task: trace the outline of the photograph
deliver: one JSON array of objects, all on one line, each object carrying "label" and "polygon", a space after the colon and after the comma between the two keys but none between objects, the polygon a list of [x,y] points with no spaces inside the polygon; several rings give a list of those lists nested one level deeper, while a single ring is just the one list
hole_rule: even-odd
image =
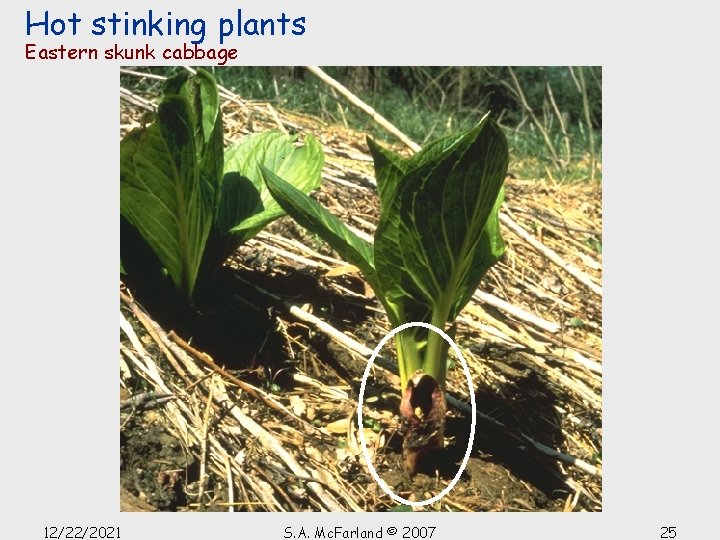
[{"label": "photograph", "polygon": [[603,205],[602,68],[598,66],[405,66],[119,66],[120,98],[120,476],[121,512],[603,512]]}]

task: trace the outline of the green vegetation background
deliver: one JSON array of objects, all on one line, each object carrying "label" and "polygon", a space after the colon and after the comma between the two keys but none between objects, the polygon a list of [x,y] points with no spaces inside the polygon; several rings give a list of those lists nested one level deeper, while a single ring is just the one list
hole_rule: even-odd
[{"label": "green vegetation background", "polygon": [[[601,180],[602,126],[602,67],[425,67],[353,66],[349,67],[322,67],[326,73],[336,79],[410,137],[421,145],[447,134],[472,127],[488,110],[504,130],[509,142],[511,155],[511,172],[517,177],[529,179],[550,179],[558,182]],[[281,108],[314,115],[325,121],[370,133],[376,138],[388,140],[388,135],[363,112],[348,104],[346,100],[301,67],[209,67],[219,83],[247,100],[266,100]],[[174,68],[154,68],[155,73],[170,74]],[[137,79],[128,78],[127,85],[137,84]]]}]

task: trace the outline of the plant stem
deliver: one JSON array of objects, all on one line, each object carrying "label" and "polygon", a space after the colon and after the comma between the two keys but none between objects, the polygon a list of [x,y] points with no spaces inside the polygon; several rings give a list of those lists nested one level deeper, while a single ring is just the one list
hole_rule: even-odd
[{"label": "plant stem", "polygon": [[420,354],[420,348],[417,337],[416,329],[407,329],[397,334],[396,341],[396,347],[398,359],[398,364],[401,383],[401,390],[405,389],[409,380],[416,371],[423,368],[423,360]]},{"label": "plant stem", "polygon": [[[440,334],[432,330],[428,330],[428,343],[423,366],[425,373],[432,376],[437,382],[441,389],[445,389],[445,384],[447,365],[447,356],[448,344]],[[443,301],[432,310],[431,324],[441,330],[445,331],[445,326],[447,322],[450,309],[450,301]],[[443,298],[450,298],[450,295],[443,295]]]},{"label": "plant stem", "polygon": [[[448,345],[440,334],[432,330],[421,328],[412,328],[399,333],[396,337],[396,346],[399,372],[401,381],[401,389],[404,391],[410,378],[419,370],[431,376],[437,381],[441,388],[444,388],[446,376],[446,365]],[[433,310],[430,324],[444,331],[450,307],[442,305]],[[426,346],[422,345],[425,340]]]},{"label": "plant stem", "polygon": [[[428,330],[428,344],[425,359],[424,371],[435,379],[440,387],[444,389],[446,376],[446,360],[447,344],[442,336],[433,330]],[[440,329],[444,330],[445,319],[433,317],[431,324]]]}]

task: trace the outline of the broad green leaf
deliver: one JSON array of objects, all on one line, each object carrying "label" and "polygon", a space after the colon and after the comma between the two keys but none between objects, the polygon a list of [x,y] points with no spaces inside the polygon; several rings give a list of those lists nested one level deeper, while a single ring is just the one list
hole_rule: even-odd
[{"label": "broad green leaf", "polygon": [[373,157],[378,194],[381,205],[381,213],[386,211],[389,207],[399,185],[401,179],[408,166],[408,160],[378,145],[371,138],[367,137],[367,143]]},{"label": "broad green leaf", "polygon": [[266,132],[247,136],[226,151],[225,174],[236,173],[249,180],[256,189],[259,195],[255,208],[244,216],[237,215],[233,223],[222,217],[226,225],[220,226],[220,231],[228,231],[233,233],[240,244],[256,234],[262,227],[286,213],[273,198],[263,180],[261,168],[267,168],[304,193],[308,193],[320,186],[324,157],[321,146],[312,135],[308,135],[303,146],[296,146],[297,137],[277,132]]},{"label": "broad green leaf", "polygon": [[285,177],[303,192],[308,193],[319,186],[324,158],[320,144],[309,134],[301,147],[296,144],[297,137],[277,132],[263,132],[243,137],[225,152],[225,169],[219,201],[215,214],[214,225],[209,238],[201,269],[203,275],[210,274],[243,243],[253,237],[270,222],[286,213],[273,198],[263,180],[260,167],[264,166]]},{"label": "broad green leaf", "polygon": [[490,268],[500,260],[505,251],[505,244],[500,233],[499,212],[504,199],[504,187],[499,193],[489,217],[481,234],[480,240],[474,252],[472,262],[466,269],[466,273],[460,277],[460,285],[457,289],[448,320],[454,320],[469,301],[477,289],[479,283]]},{"label": "broad green leaf", "polygon": [[498,238],[491,234],[492,224],[485,238],[483,232],[495,204],[507,170],[507,143],[498,127],[486,119],[472,130],[437,141],[412,158],[390,207],[383,215],[376,234],[375,257],[377,270],[389,299],[403,305],[406,314],[421,315],[428,309],[441,310],[451,321],[467,301],[484,273],[497,259]]},{"label": "broad green leaf", "polygon": [[219,204],[215,218],[215,228],[218,236],[227,236],[230,230],[239,223],[262,210],[262,203],[260,193],[252,181],[238,172],[225,172],[223,179]]},{"label": "broad green leaf", "polygon": [[[131,132],[121,143],[121,213],[139,232],[156,254],[177,288],[189,299],[192,295],[207,238],[210,230],[219,189],[222,164],[222,122],[219,114],[208,114],[203,100],[176,95],[165,95],[158,109],[157,120],[148,127]],[[188,97],[216,88],[194,78],[185,80],[179,91]],[[214,124],[208,124],[214,117]]]},{"label": "broad green leaf", "polygon": [[155,290],[167,277],[167,272],[163,272],[164,268],[155,251],[151,248],[137,229],[121,214],[120,219],[120,251],[123,270],[130,284],[136,277],[143,283],[148,283]]},{"label": "broad green leaf", "polygon": [[418,287],[423,282],[420,276],[412,277],[420,267],[419,263],[408,264],[404,258],[400,235],[401,217],[401,200],[394,198],[402,184],[402,192],[411,193],[418,189],[423,175],[409,175],[408,171],[428,164],[433,167],[440,156],[465,135],[461,133],[447,136],[431,143],[409,159],[405,159],[388,150],[381,147],[368,138],[368,142],[374,161],[379,195],[381,200],[382,214],[375,236],[375,253],[376,267],[383,289],[383,293],[391,307],[392,315],[398,317],[400,321],[416,321],[429,320],[432,303],[432,291]]},{"label": "broad green leaf", "polygon": [[[375,145],[370,147],[375,161],[376,175],[382,174],[385,179],[383,183],[392,185],[379,192],[387,191],[386,200],[375,236],[375,256],[377,272],[382,283],[384,295],[401,321],[429,321],[429,316],[433,303],[433,292],[423,285],[422,269],[427,263],[407,259],[402,246],[401,228],[405,229],[402,216],[403,200],[401,196],[395,196],[401,191],[409,197],[418,190],[424,178],[424,173],[408,173],[423,166],[432,170],[443,153],[460,139],[463,134],[453,134],[431,143],[408,160],[400,161],[400,157]],[[378,176],[378,187],[382,185]]]},{"label": "broad green leaf", "polygon": [[265,167],[284,178],[303,192],[310,192],[320,184],[323,154],[321,145],[310,135],[302,145],[297,144],[297,137],[275,132],[259,133],[243,138],[224,153],[222,120],[216,83],[211,74],[199,69],[196,74],[182,72],[166,81],[163,98],[154,122],[148,127],[129,134],[121,143],[121,215],[132,232],[121,245],[124,269],[137,276],[149,288],[155,287],[152,277],[168,275],[188,301],[192,301],[197,279],[210,277],[231,252],[284,212],[270,194],[263,179],[261,168]]},{"label": "broad green leaf", "polygon": [[[420,290],[417,285],[417,280],[413,278],[414,269],[408,266],[403,254],[400,235],[401,215],[401,197],[393,195],[388,202],[388,206],[384,208],[374,237],[374,254],[375,266],[381,290],[378,294],[385,300],[389,318],[394,325],[410,321],[422,321],[429,320],[428,316],[432,303],[428,294]],[[406,179],[402,177],[402,189]]]},{"label": "broad green leaf", "polygon": [[395,325],[408,320],[423,320],[414,318],[406,312],[405,300],[419,293],[413,283],[407,279],[407,273],[403,269],[404,263],[399,243],[398,231],[399,221],[399,204],[395,196],[398,192],[409,164],[408,160],[380,146],[368,137],[367,142],[373,158],[379,199],[381,204],[381,217],[375,234],[374,249],[376,269],[381,290],[376,292],[385,303],[391,323]]},{"label": "broad green leaf", "polygon": [[[260,196],[255,186],[250,180],[236,172],[225,174],[222,183],[219,205],[215,213],[215,220],[206,244],[199,273],[201,279],[211,276],[222,264],[239,246],[245,239],[239,235],[232,235],[229,231],[234,225],[256,212],[261,208]],[[250,231],[257,235],[261,227],[254,231]],[[250,237],[249,231],[246,236]]]},{"label": "broad green leaf", "polygon": [[336,217],[331,214],[317,202],[285,181],[273,172],[263,167],[262,172],[266,183],[273,197],[286,212],[302,226],[321,237],[346,260],[359,268],[374,289],[377,283],[373,261],[372,245],[360,238],[351,231]]},{"label": "broad green leaf", "polygon": [[189,71],[182,69],[182,70],[167,78],[163,86],[163,95],[180,95],[183,90],[183,86],[190,79],[192,75]]},{"label": "broad green leaf", "polygon": [[[434,141],[427,145],[411,157],[408,163],[407,169],[418,167],[428,163],[435,163],[445,155],[457,143],[467,136],[467,133],[462,132],[448,135]],[[487,117],[485,117],[475,129],[482,125],[486,121]]]},{"label": "broad green leaf", "polygon": [[[216,84],[212,75],[202,69],[198,69],[196,74],[192,75],[187,71],[180,72],[166,81],[164,87],[164,95],[177,95],[186,100],[192,110],[198,113],[193,125],[195,139],[208,143],[214,136],[217,119],[220,114],[220,102]],[[203,158],[203,145],[197,147],[199,161]]]}]

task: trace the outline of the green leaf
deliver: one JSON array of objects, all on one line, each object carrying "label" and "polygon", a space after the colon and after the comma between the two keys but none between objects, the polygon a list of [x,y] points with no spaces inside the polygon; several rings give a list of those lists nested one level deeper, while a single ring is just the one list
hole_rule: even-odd
[{"label": "green leaf", "polygon": [[[409,266],[403,256],[402,239],[400,234],[401,220],[401,197],[393,195],[389,200],[381,215],[379,223],[374,236],[374,254],[375,266],[381,291],[375,291],[384,301],[391,323],[395,326],[410,321],[423,321],[428,320],[430,311],[431,301],[430,296],[418,287],[413,268]],[[401,178],[402,186],[398,185],[404,189],[406,178]]]},{"label": "green leaf", "polygon": [[387,210],[390,206],[401,179],[408,166],[408,160],[380,146],[367,136],[367,143],[373,157],[378,193],[381,205],[381,213]]},{"label": "green leaf", "polygon": [[573,328],[584,328],[585,324],[583,320],[577,316],[573,317],[568,321],[568,325]]},{"label": "green leaf", "polygon": [[360,269],[370,284],[375,289],[377,282],[373,260],[372,246],[349,230],[339,219],[331,214],[318,203],[268,169],[262,168],[264,178],[270,192],[279,205],[302,226],[321,237],[346,260]]},{"label": "green leaf", "polygon": [[[398,280],[406,297],[443,313],[447,320],[453,320],[472,294],[482,276],[497,259],[497,251],[501,253],[499,231],[491,224],[486,235],[482,235],[494,209],[499,208],[498,196],[507,171],[507,144],[501,130],[486,117],[478,126],[463,134],[444,138],[430,145],[411,159],[410,167],[402,179],[391,214],[379,225],[376,246],[378,272],[383,273],[379,251],[394,259],[391,265],[406,275]],[[399,250],[399,255],[389,255],[390,250]]]},{"label": "green leaf", "polygon": [[273,198],[263,180],[260,167],[267,167],[286,178],[305,194],[319,187],[324,158],[321,146],[313,136],[308,135],[303,146],[297,146],[297,137],[277,132],[261,132],[244,137],[225,151],[225,170],[218,207],[215,213],[214,226],[206,247],[201,273],[210,274],[243,243],[253,237],[269,223],[286,213]]},{"label": "green leaf", "polygon": [[[156,254],[177,288],[190,300],[193,292],[206,241],[212,225],[213,214],[219,192],[222,166],[222,122],[217,107],[215,81],[200,73],[197,78],[180,78],[170,87],[181,93],[165,95],[158,109],[156,122],[146,128],[132,131],[121,143],[121,213],[139,232]],[[203,94],[209,103],[203,102]]]},{"label": "green leaf", "polygon": [[500,260],[505,251],[505,244],[500,233],[499,212],[504,199],[504,189],[501,189],[497,197],[485,226],[482,231],[480,240],[472,256],[472,262],[466,269],[466,274],[460,277],[460,285],[457,289],[448,319],[453,321],[470,300],[477,289],[479,283],[490,268]]},{"label": "green leaf", "polygon": [[255,214],[262,211],[263,206],[260,193],[252,181],[238,172],[226,172],[223,178],[219,203],[215,216],[215,230],[220,237],[227,236],[233,227]]},{"label": "green leaf", "polygon": [[253,212],[234,222],[231,228],[219,230],[231,231],[237,237],[237,241],[243,242],[254,236],[262,227],[286,213],[273,198],[263,180],[261,169],[265,167],[304,193],[309,193],[320,185],[324,157],[321,145],[311,134],[307,136],[304,145],[297,147],[297,137],[277,132],[266,132],[247,136],[227,150],[225,162],[225,173],[236,172],[250,181],[259,193],[259,200]]},{"label": "green leaf", "polygon": [[212,75],[202,69],[198,69],[194,75],[184,70],[166,80],[164,90],[164,95],[178,95],[188,103],[192,109],[200,113],[193,126],[196,138],[207,140],[212,138],[217,118],[220,113],[220,102],[216,84]]},{"label": "green leaf", "polygon": [[224,152],[222,122],[218,92],[214,77],[201,69],[195,74],[181,72],[165,81],[164,95],[152,124],[129,134],[121,143],[121,217],[129,234],[121,237],[121,256],[124,269],[146,289],[157,290],[169,275],[175,287],[191,303],[197,280],[205,281],[239,245],[255,235],[266,225],[284,213],[266,187],[260,169],[264,167],[283,177],[303,192],[309,192],[320,185],[323,162],[322,146],[310,134],[300,146],[296,137],[276,132],[259,133],[245,137]]},{"label": "green leaf", "polygon": [[[468,134],[461,132],[448,135],[432,142],[427,145],[410,158],[407,168],[416,168],[428,163],[435,163],[445,155],[450,149]],[[478,127],[486,120],[484,118],[480,123]]]}]

